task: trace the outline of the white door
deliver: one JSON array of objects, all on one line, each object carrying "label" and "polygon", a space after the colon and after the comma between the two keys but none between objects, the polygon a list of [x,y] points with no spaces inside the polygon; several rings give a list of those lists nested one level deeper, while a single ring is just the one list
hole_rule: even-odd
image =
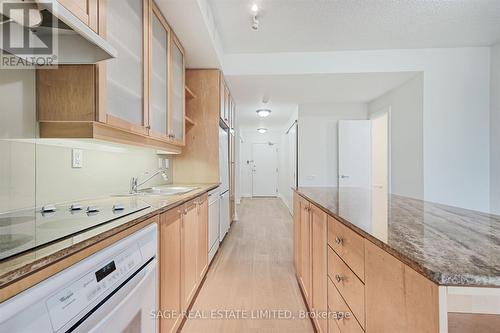
[{"label": "white door", "polygon": [[371,151],[372,147],[371,138],[371,120],[340,120],[338,123],[338,144],[339,164],[338,169],[339,187],[352,187],[371,188]]},{"label": "white door", "polygon": [[277,196],[277,145],[270,143],[254,143],[252,146],[252,152],[253,164],[252,175],[253,195],[254,197],[265,196]]}]

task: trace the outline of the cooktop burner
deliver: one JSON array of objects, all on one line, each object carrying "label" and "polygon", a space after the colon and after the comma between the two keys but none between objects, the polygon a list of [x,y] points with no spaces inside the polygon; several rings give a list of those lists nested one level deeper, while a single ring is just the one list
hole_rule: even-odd
[{"label": "cooktop burner", "polygon": [[121,198],[112,198],[53,205],[46,205],[40,208],[0,214],[0,260],[63,238],[69,237],[98,226],[151,207],[137,197]]}]

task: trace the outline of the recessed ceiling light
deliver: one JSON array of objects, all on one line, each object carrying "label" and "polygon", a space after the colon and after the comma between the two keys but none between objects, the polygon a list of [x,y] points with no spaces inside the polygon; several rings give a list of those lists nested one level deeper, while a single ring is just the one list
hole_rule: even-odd
[{"label": "recessed ceiling light", "polygon": [[259,9],[257,4],[255,3],[254,3],[251,8],[251,9],[253,13],[257,13]]},{"label": "recessed ceiling light", "polygon": [[257,112],[258,116],[262,117],[266,117],[269,116],[272,111],[269,109],[259,109],[255,112]]},{"label": "recessed ceiling light", "polygon": [[265,134],[268,130],[269,129],[263,128],[258,128],[257,131],[262,134]]}]

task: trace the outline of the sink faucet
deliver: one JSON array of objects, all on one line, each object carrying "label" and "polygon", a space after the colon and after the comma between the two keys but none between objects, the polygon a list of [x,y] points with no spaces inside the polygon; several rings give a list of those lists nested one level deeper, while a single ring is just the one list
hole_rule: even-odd
[{"label": "sink faucet", "polygon": [[[133,177],[131,178],[130,187],[130,194],[135,194],[138,192],[138,188],[146,183],[156,176],[156,175],[161,174],[164,180],[168,181],[167,169],[162,168],[158,170],[145,180],[139,183],[138,180],[140,179],[137,177]],[[144,174],[148,174],[147,172]]]}]

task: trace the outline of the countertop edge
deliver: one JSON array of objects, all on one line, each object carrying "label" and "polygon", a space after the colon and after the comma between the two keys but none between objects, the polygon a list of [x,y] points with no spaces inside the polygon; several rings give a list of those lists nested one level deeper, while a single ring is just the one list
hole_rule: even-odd
[{"label": "countertop edge", "polygon": [[311,202],[323,211],[331,216],[358,234],[383,250],[408,266],[420,274],[439,286],[454,287],[487,287],[496,288],[500,287],[500,277],[496,278],[485,276],[478,276],[462,274],[444,274],[440,272],[436,272],[424,267],[416,261],[409,258],[397,250],[381,241],[372,235],[361,229],[350,222],[339,216],[317,202],[312,198],[305,194],[299,191],[299,189],[292,187],[292,190],[299,195]]},{"label": "countertop edge", "polygon": [[0,276],[0,290],[16,282],[23,279],[36,272],[46,268],[53,264],[89,247],[130,228],[155,216],[179,206],[216,188],[221,185],[213,183],[200,190],[196,191],[192,194],[185,197],[179,198],[179,200],[144,214],[132,220],[119,225],[82,241],[49,254],[46,256],[35,260],[27,264],[14,269]]}]

